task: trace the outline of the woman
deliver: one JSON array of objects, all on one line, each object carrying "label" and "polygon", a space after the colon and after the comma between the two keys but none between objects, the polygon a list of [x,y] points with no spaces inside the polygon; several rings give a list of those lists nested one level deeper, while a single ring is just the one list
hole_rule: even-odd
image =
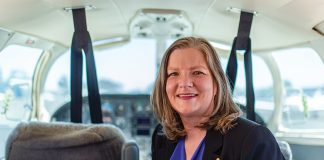
[{"label": "woman", "polygon": [[152,105],[156,116],[160,124],[156,128],[152,137],[152,159],[155,160],[213,160],[217,159],[234,160],[279,160],[284,159],[281,153],[277,143],[270,131],[266,128],[248,120],[239,117],[241,112],[234,102],[232,98],[227,79],[221,67],[221,63],[213,47],[205,40],[201,38],[187,37],[175,41],[167,50],[163,58],[151,98]]}]

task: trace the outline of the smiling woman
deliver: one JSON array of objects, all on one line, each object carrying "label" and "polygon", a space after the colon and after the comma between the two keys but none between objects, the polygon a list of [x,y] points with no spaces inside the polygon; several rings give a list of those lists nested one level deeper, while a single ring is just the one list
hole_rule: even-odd
[{"label": "smiling woman", "polygon": [[221,64],[216,52],[210,44],[205,39],[192,37],[186,37],[176,40],[167,50],[163,57],[161,65],[151,99],[154,111],[160,123],[156,128],[153,134],[152,145],[152,158],[155,160],[176,160],[195,159],[199,160],[208,159],[241,159],[250,160],[254,159],[273,160],[283,160],[284,158],[274,137],[268,129],[251,121],[239,118],[240,111],[233,101],[227,79],[222,69]]},{"label": "smiling woman", "polygon": [[[213,98],[216,94],[216,87],[212,79],[212,75],[206,63],[205,57],[200,52],[200,51],[194,48],[187,48],[183,49],[177,49],[170,55],[168,65],[167,71],[167,75],[166,92],[173,108],[179,114],[183,121],[188,120],[189,124],[189,120],[192,121],[200,120],[201,116],[207,118],[211,113],[212,106],[211,108]],[[206,103],[199,104],[204,101]]]},{"label": "smiling woman", "polygon": [[[70,61],[71,40],[74,33],[73,9],[84,10],[86,29],[89,33],[92,41],[104,121],[122,128],[128,140],[134,140],[139,146],[141,160],[152,159],[150,155],[171,156],[174,150],[163,153],[163,145],[161,151],[151,153],[151,137],[158,119],[162,127],[155,140],[162,138],[166,145],[176,147],[177,143],[169,143],[171,139],[179,140],[179,144],[188,145],[185,138],[191,132],[184,129],[188,119],[200,115],[214,115],[198,129],[206,130],[206,141],[201,140],[203,135],[196,139],[193,146],[205,146],[205,151],[209,153],[208,147],[218,148],[228,143],[228,137],[235,139],[245,135],[229,137],[241,129],[250,126],[252,135],[246,135],[253,143],[266,138],[254,136],[260,130],[259,136],[272,137],[268,130],[253,124],[238,117],[238,111],[230,95],[226,95],[227,87],[226,76],[220,66],[227,66],[232,41],[238,32],[241,11],[254,14],[250,32],[253,73],[253,84],[255,95],[255,111],[265,123],[265,125],[278,140],[287,141],[291,147],[294,160],[322,160],[324,147],[324,69],[324,0],[282,0],[270,1],[248,0],[241,1],[235,0],[174,0],[170,1],[158,0],[152,1],[139,0],[0,0],[0,106],[1,110],[0,119],[0,146],[4,145],[7,135],[19,121],[44,121],[48,123],[55,121],[70,121],[71,80]],[[175,49],[166,60],[168,64],[159,65],[168,46],[177,39],[189,36],[202,37],[212,43],[218,55],[213,57],[194,47]],[[235,103],[246,105],[246,84],[242,51],[237,54],[238,70],[236,85],[233,94]],[[156,78],[164,82],[159,88],[160,99],[152,106],[149,102]],[[86,78],[83,78],[82,91],[82,106],[89,107]],[[82,108],[83,122],[90,122],[89,109]],[[226,142],[210,144],[208,134],[216,142],[225,136]],[[157,110],[159,103],[163,103],[161,111]],[[160,66],[164,74],[157,75]],[[152,108],[159,112],[155,118]],[[5,155],[0,150],[0,159]],[[216,64],[219,58],[222,64]],[[278,149],[273,144],[274,152]],[[227,148],[223,147],[224,156]],[[197,122],[205,120],[196,118]],[[84,26],[76,24],[77,28]],[[213,127],[215,132],[209,132]],[[227,106],[225,110],[220,106]],[[244,153],[250,150],[244,149]]]}]

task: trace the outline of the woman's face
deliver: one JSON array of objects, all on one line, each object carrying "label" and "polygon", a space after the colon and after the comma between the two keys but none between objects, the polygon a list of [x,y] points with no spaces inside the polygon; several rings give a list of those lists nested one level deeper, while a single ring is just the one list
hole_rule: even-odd
[{"label": "woman's face", "polygon": [[173,108],[173,109],[177,111],[181,118],[188,117],[209,117],[212,111],[213,99],[216,93],[216,88],[213,82],[213,79],[211,73],[208,68],[206,60],[203,54],[198,50],[194,48],[187,48],[183,49],[177,49],[172,52],[169,58],[167,69],[167,75],[166,90],[168,98]]}]

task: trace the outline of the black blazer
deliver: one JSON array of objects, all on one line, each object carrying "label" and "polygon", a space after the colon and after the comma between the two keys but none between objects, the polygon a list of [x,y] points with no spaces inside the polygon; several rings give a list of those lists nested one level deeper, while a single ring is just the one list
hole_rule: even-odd
[{"label": "black blazer", "polygon": [[[212,129],[208,130],[206,135],[205,148],[203,155],[203,160],[214,160],[218,157],[222,160],[285,160],[281,152],[276,140],[272,134],[267,128],[248,120],[241,118],[236,119],[237,125],[233,128],[229,130],[226,134],[222,135],[218,130],[216,131]],[[152,138],[152,160],[169,160],[177,144],[177,141],[169,141],[166,137],[162,132],[162,126],[158,125],[155,129]]]}]

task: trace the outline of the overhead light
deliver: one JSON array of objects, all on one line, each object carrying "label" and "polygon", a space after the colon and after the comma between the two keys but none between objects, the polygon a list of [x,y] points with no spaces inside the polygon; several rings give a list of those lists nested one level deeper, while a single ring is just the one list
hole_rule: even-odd
[{"label": "overhead light", "polygon": [[96,41],[93,42],[93,46],[100,46],[109,44],[122,42],[127,41],[130,39],[127,37],[116,37],[114,38],[105,39]]},{"label": "overhead light", "polygon": [[117,37],[105,39],[95,41],[92,43],[93,45],[97,50],[104,49],[115,46],[121,45],[126,43],[130,40],[128,36],[119,36],[121,37]]},{"label": "overhead light", "polygon": [[67,12],[71,12],[73,8],[74,9],[80,9],[85,8],[86,11],[93,10],[97,8],[93,5],[86,5],[84,6],[80,6],[68,7],[64,7],[63,10]]},{"label": "overhead light", "polygon": [[240,14],[243,10],[243,12],[253,13],[255,17],[256,16],[259,14],[257,11],[242,9],[234,7],[227,7],[226,10],[227,11],[234,13]]},{"label": "overhead light", "polygon": [[213,47],[224,50],[231,50],[231,46],[224,44],[212,41],[209,41]]}]

